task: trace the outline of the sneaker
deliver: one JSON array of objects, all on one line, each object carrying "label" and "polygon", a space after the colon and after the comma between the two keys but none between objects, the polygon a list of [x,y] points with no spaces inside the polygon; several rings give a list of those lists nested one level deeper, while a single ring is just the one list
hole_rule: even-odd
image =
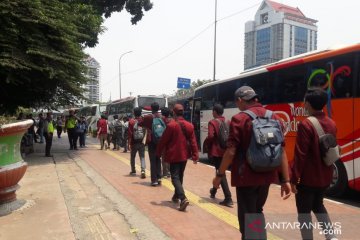
[{"label": "sneaker", "polygon": [[233,202],[231,198],[229,199],[224,199],[223,201],[219,202],[219,204],[224,206],[231,207],[233,206]]},{"label": "sneaker", "polygon": [[179,211],[185,211],[186,209],[189,204],[188,198],[187,200],[186,198],[182,200],[180,204]]},{"label": "sneaker", "polygon": [[145,171],[142,171],[141,174],[141,178],[143,179],[147,178],[146,177]]},{"label": "sneaker", "polygon": [[131,176],[135,176],[136,175],[136,171],[132,171],[129,173]]},{"label": "sneaker", "polygon": [[174,194],[172,198],[173,199],[171,199],[173,203],[178,203],[180,199],[176,196]]},{"label": "sneaker", "polygon": [[210,198],[215,198],[216,192],[217,194],[217,189],[215,188],[211,188],[210,191]]},{"label": "sneaker", "polygon": [[158,182],[151,182],[151,186],[156,187],[158,184]]}]

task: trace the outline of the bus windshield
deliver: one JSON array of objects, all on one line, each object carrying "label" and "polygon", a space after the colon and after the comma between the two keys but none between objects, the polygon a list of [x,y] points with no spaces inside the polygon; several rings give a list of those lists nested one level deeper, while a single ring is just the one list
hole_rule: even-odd
[{"label": "bus windshield", "polygon": [[166,100],[165,98],[157,97],[138,97],[138,106],[146,110],[151,110],[151,105],[152,103],[157,102],[159,105],[160,109],[166,106]]}]

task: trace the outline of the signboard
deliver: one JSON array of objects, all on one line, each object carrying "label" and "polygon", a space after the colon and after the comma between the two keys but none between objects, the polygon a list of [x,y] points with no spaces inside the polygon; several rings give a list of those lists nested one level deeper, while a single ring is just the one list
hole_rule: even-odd
[{"label": "signboard", "polygon": [[191,79],[184,78],[180,78],[179,76],[177,83],[177,88],[184,89],[190,89],[190,87]]}]

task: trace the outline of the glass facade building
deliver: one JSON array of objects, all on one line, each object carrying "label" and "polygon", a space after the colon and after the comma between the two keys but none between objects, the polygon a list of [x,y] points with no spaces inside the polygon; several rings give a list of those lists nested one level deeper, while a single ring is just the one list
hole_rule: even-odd
[{"label": "glass facade building", "polygon": [[268,0],[264,0],[261,4],[255,16],[255,20],[249,21],[245,24],[244,63],[244,70],[273,62],[317,49],[317,21],[306,17],[298,8],[288,6]]}]

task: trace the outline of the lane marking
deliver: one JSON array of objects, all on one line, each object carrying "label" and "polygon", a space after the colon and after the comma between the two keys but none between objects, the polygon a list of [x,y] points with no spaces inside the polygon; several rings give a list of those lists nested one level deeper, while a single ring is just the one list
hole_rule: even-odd
[{"label": "lane marking", "polygon": [[[203,199],[199,196],[185,189],[184,189],[186,195],[188,199],[192,204],[197,206],[214,216],[220,220],[239,230],[238,220],[237,216],[227,211],[220,207],[215,204]],[[109,155],[129,166],[130,166],[130,159],[125,158],[111,151],[104,151]],[[174,191],[174,188],[170,180],[162,179],[162,186],[167,188],[172,191]],[[282,239],[268,232],[267,233],[267,239],[274,240],[280,240]],[[140,165],[136,164],[135,163],[136,171],[140,171],[141,169]],[[146,174],[150,176],[150,171],[146,169]]]}]

